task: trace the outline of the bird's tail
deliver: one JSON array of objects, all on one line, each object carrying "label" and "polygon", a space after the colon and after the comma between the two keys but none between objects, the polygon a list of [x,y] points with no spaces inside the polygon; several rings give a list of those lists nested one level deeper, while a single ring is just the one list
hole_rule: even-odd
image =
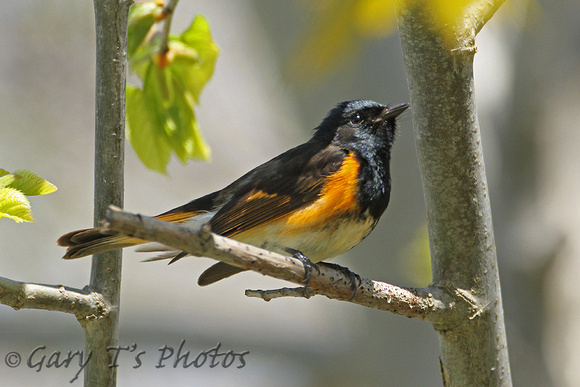
[{"label": "bird's tail", "polygon": [[[89,228],[70,232],[60,237],[57,241],[58,246],[68,247],[62,259],[75,259],[94,254],[127,247],[148,243],[148,241],[140,239],[116,234],[117,233],[108,233],[99,228]],[[157,219],[177,223],[181,223],[186,221],[199,214],[199,212],[174,212],[172,213],[166,213],[156,216]]]},{"label": "bird's tail", "polygon": [[57,245],[67,247],[67,249],[63,259],[75,259],[94,254],[141,244],[147,242],[145,240],[118,235],[108,235],[103,233],[101,229],[97,228],[79,230],[68,233],[62,236],[57,241]]}]

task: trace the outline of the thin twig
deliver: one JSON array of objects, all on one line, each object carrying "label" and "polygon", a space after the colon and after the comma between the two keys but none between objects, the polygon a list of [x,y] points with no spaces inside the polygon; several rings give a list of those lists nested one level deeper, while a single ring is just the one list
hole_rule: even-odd
[{"label": "thin twig", "polygon": [[257,290],[247,289],[244,294],[248,297],[261,298],[265,301],[269,301],[276,298],[289,297],[306,298],[306,299],[310,298],[315,295],[320,294],[316,291],[308,288],[301,287],[295,288],[284,288],[268,290]]},{"label": "thin twig", "polygon": [[163,11],[166,16],[164,22],[162,33],[160,48],[160,54],[165,55],[169,51],[169,47],[168,47],[170,31],[172,19],[175,9],[179,0],[171,0],[164,6]]}]

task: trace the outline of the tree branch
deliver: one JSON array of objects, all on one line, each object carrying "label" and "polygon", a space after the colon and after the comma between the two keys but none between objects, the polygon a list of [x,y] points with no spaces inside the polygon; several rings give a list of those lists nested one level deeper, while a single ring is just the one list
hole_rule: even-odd
[{"label": "tree branch", "polygon": [[163,11],[165,15],[164,25],[163,25],[161,41],[159,51],[160,55],[166,55],[169,50],[168,44],[169,42],[170,29],[173,15],[176,7],[179,0],[171,0],[163,7]]},{"label": "tree branch", "polygon": [[[452,329],[436,328],[440,334],[441,368],[445,386],[470,385],[511,386],[511,378],[490,202],[474,92],[473,65],[474,50],[465,49],[474,45],[474,30],[459,32],[452,46],[443,43],[437,21],[427,8],[428,1],[412,1],[399,9],[398,24],[410,92],[416,146],[427,212],[433,279],[433,283],[446,286],[474,307],[463,316],[463,322]],[[486,0],[469,18],[475,30],[479,30],[501,4],[501,0],[492,2]]]},{"label": "tree branch", "polygon": [[[151,241],[159,242],[195,256],[202,256],[216,259],[234,266],[258,272],[269,276],[303,285],[305,274],[304,265],[297,259],[248,245],[210,232],[208,225],[198,230],[148,217],[133,214],[110,207],[103,226],[106,230],[115,231],[125,235]],[[308,285],[315,293],[307,292],[307,295],[320,294],[329,298],[353,303],[390,312],[408,317],[420,318],[442,326],[452,325],[458,322],[455,317],[472,310],[472,305],[459,295],[444,288],[433,287],[425,288],[410,288],[400,287],[364,278],[360,279],[355,296],[351,299],[353,291],[351,281],[354,274],[326,265],[317,265],[313,271]],[[259,296],[267,300],[285,295],[297,296],[297,291],[278,290],[274,291],[248,291],[248,296]]]},{"label": "tree branch", "polygon": [[479,0],[472,2],[466,9],[465,25],[465,29],[473,31],[473,36],[476,36],[487,22],[491,19],[496,12],[505,1],[506,0]]},{"label": "tree branch", "polygon": [[[134,0],[93,0],[95,13],[96,45],[95,169],[95,196],[94,219],[102,219],[108,205],[113,204],[122,206],[124,190],[124,173],[126,61],[128,18],[129,9]],[[80,320],[85,333],[85,351],[92,354],[92,358],[85,370],[84,383],[88,386],[112,386],[116,384],[117,367],[109,367],[113,362],[114,353],[106,348],[118,346],[121,276],[122,255],[120,250],[93,255],[91,270],[90,289],[100,293],[111,306],[111,311],[105,318],[96,320]]]},{"label": "tree branch", "polygon": [[86,319],[96,319],[104,317],[109,313],[110,307],[99,293],[76,289],[60,285],[50,285],[22,282],[0,277],[0,302],[17,310],[22,309],[36,309],[51,310],[74,314],[79,320]]}]

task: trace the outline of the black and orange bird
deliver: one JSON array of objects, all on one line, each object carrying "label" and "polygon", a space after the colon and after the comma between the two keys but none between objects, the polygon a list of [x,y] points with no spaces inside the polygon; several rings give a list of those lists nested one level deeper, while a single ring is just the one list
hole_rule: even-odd
[{"label": "black and orange bird", "polygon": [[[213,232],[252,245],[284,254],[300,253],[314,263],[333,258],[349,250],[369,235],[388,206],[391,189],[390,166],[391,149],[395,138],[397,117],[408,108],[408,103],[390,107],[368,100],[354,100],[340,103],[332,110],[317,128],[309,141],[287,151],[250,171],[226,187],[156,216],[158,219],[197,228],[208,222]],[[58,245],[68,247],[63,259],[73,259],[110,250],[143,244],[148,241],[121,235],[102,234],[98,227],[68,233],[58,239]],[[198,281],[199,285],[205,286],[244,270],[219,261],[202,273]],[[159,246],[165,258],[173,258],[172,263],[187,254]]]}]

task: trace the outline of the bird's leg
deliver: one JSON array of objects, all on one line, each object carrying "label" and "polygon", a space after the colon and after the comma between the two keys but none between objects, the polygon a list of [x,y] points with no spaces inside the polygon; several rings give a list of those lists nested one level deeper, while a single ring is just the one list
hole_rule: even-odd
[{"label": "bird's leg", "polygon": [[304,255],[301,251],[295,249],[289,248],[285,248],[285,251],[292,255],[292,257],[301,261],[304,267],[305,272],[304,281],[304,289],[307,288],[310,281],[313,267],[319,271],[318,266],[312,262],[311,262],[309,258]]}]

